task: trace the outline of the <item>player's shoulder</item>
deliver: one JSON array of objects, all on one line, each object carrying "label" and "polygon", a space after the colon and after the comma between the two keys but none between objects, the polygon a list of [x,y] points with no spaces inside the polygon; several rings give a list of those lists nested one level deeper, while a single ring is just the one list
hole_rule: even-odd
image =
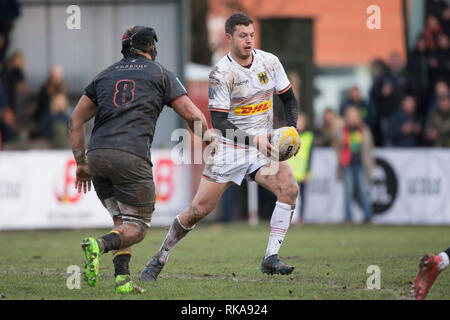
[{"label": "player's shoulder", "polygon": [[224,80],[229,78],[229,75],[231,75],[233,71],[232,70],[233,67],[231,58],[229,57],[229,53],[222,58],[222,59],[218,61],[209,74],[209,79],[212,80]]},{"label": "player's shoulder", "polygon": [[147,71],[150,73],[154,73],[155,72],[159,73],[163,76],[168,77],[166,76],[175,77],[175,74],[157,61],[148,61],[148,63],[149,67]]},{"label": "player's shoulder", "polygon": [[254,49],[255,55],[256,56],[261,59],[265,62],[271,64],[276,64],[280,62],[278,57],[274,54],[260,49]]},{"label": "player's shoulder", "polygon": [[228,53],[224,56],[216,63],[215,68],[219,69],[220,70],[228,70],[233,67],[233,65],[232,61],[233,61],[230,56],[230,53]]},{"label": "player's shoulder", "polygon": [[114,64],[106,68],[99,72],[93,77],[92,82],[94,82],[94,83],[100,80],[101,78],[106,77],[106,76],[109,72],[113,70],[113,68]]},{"label": "player's shoulder", "polygon": [[93,80],[96,81],[104,77],[106,78],[110,78],[110,75],[117,71],[123,63],[124,59],[122,59],[110,65],[98,73],[97,74],[94,78]]}]

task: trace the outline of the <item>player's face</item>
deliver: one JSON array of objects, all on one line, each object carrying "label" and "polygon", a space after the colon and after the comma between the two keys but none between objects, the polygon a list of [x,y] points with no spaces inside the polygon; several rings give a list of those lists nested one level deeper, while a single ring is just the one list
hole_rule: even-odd
[{"label": "player's face", "polygon": [[248,58],[252,53],[254,46],[254,27],[252,23],[247,26],[243,25],[236,25],[233,34],[229,36],[229,38],[231,49],[234,55],[244,59]]}]

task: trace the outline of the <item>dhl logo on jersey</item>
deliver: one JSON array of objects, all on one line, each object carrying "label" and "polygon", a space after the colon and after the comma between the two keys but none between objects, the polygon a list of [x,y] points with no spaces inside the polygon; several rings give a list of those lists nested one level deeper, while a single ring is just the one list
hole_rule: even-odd
[{"label": "dhl logo on jersey", "polygon": [[270,100],[268,101],[253,105],[235,107],[234,112],[235,115],[241,115],[243,116],[256,114],[265,112],[271,109],[271,100]]}]

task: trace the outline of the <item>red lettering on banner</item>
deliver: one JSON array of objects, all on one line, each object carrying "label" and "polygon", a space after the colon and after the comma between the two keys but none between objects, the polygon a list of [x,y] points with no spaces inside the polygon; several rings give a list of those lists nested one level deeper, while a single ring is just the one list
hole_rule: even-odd
[{"label": "red lettering on banner", "polygon": [[67,202],[72,203],[76,202],[81,198],[82,194],[77,192],[75,192],[73,196],[69,195],[69,188],[75,189],[74,188],[74,184],[76,179],[76,175],[73,173],[76,172],[72,169],[75,167],[76,169],[76,162],[74,159],[70,159],[66,164],[65,173],[65,178],[64,183],[63,190],[62,194],[58,192],[57,188],[55,188],[55,195],[58,201],[61,202]]},{"label": "red lettering on banner", "polygon": [[165,202],[170,200],[173,194],[174,190],[173,177],[174,169],[174,165],[173,161],[169,158],[163,158],[158,160],[155,166],[155,175],[156,197],[156,201]]}]

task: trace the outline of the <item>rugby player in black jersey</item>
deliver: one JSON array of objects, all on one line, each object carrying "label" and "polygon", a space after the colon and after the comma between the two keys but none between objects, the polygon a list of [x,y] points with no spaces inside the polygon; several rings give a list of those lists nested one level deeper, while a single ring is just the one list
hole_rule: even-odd
[{"label": "rugby player in black jersey", "polygon": [[[71,117],[69,127],[71,147],[77,164],[75,185],[79,193],[91,190],[91,180],[98,197],[111,216],[114,222],[114,228],[110,233],[96,239],[92,237],[84,238],[81,245],[86,258],[85,279],[91,288],[97,284],[99,277],[99,256],[111,250],[115,269],[116,293],[144,292],[130,280],[129,263],[131,256],[130,247],[144,239],[151,220],[155,202],[155,193],[150,156],[150,148],[153,138],[157,119],[165,105],[169,106],[182,117],[193,131],[195,120],[202,123],[202,137],[207,131],[207,123],[204,116],[188,97],[185,89],[175,75],[155,61],[157,36],[154,29],[141,26],[129,26],[122,37],[122,53],[124,57],[98,74],[86,88]],[[95,115],[95,121],[87,151],[85,151],[84,124]]]}]

